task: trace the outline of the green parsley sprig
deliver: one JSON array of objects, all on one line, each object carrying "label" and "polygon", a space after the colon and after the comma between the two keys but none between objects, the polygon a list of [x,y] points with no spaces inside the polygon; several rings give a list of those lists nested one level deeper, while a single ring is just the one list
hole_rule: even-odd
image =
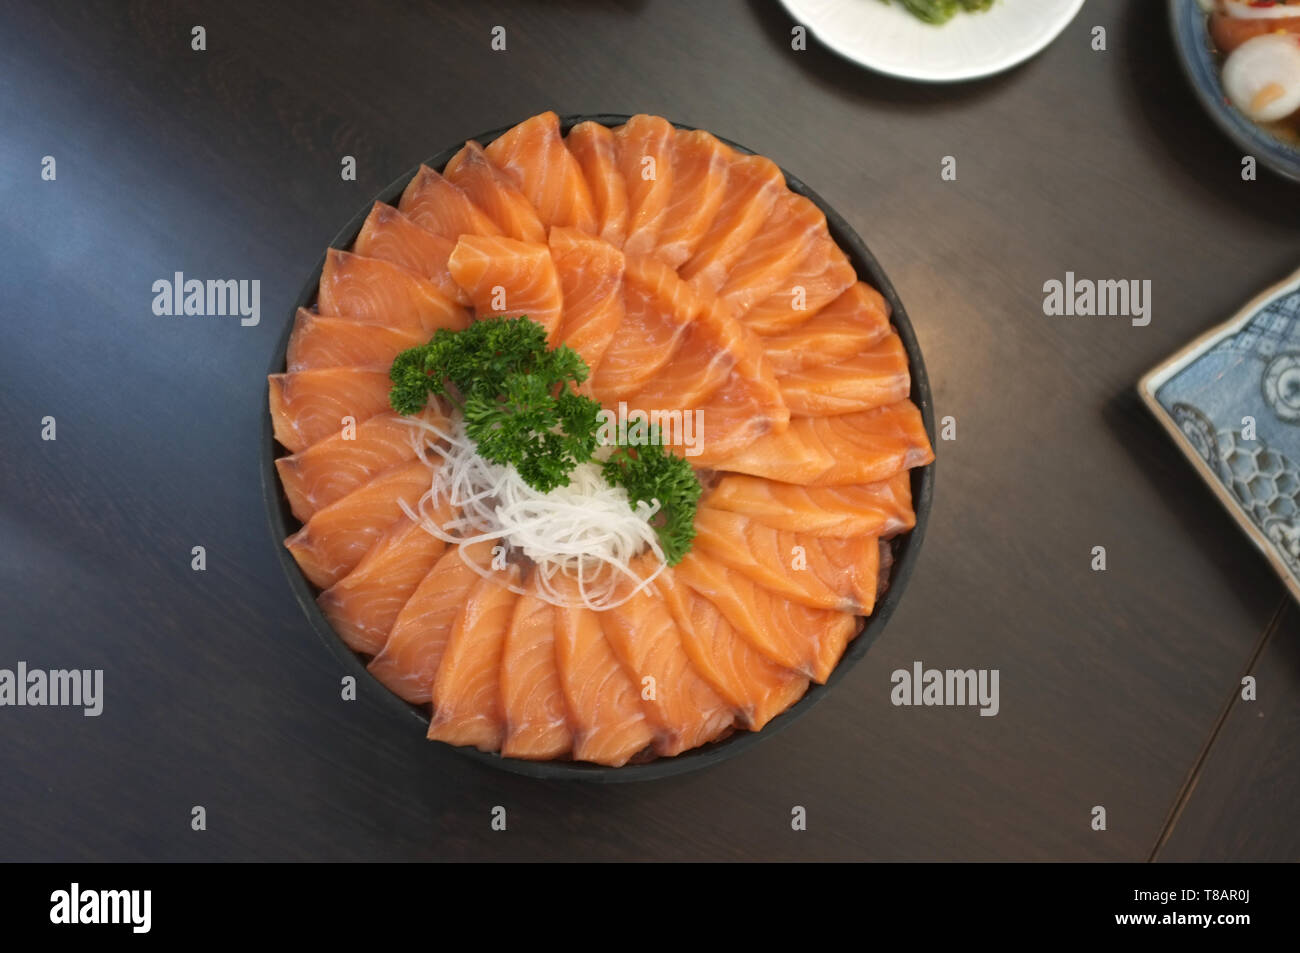
[{"label": "green parsley sprig", "polygon": [[653,521],[667,564],[675,565],[689,552],[695,536],[694,519],[702,487],[690,466],[684,459],[670,453],[653,438],[649,444],[632,447],[620,446],[602,465],[602,471],[607,483],[624,486],[631,501],[660,502],[662,508]]},{"label": "green parsley sprig", "polygon": [[545,329],[523,316],[479,321],[460,331],[440,329],[429,343],[400,352],[390,368],[390,405],[401,414],[413,414],[425,406],[430,393],[445,397],[463,412],[467,434],[474,440],[481,455],[493,463],[515,466],[524,480],[543,493],[568,484],[572,467],[591,458],[596,446],[598,403],[575,393],[568,385],[583,383],[589,371],[579,355],[566,347],[547,350]]},{"label": "green parsley sprig", "polygon": [[[415,414],[426,406],[430,394],[445,398],[462,411],[467,435],[474,440],[479,453],[494,464],[514,466],[524,481],[542,493],[568,485],[573,467],[592,459],[598,445],[600,404],[572,389],[586,380],[590,370],[580,356],[566,345],[548,349],[546,329],[526,317],[478,320],[462,331],[438,330],[431,342],[402,351],[390,366],[390,405],[400,414]],[[651,445],[618,448],[601,466],[607,482],[626,487],[630,501],[659,502],[661,508],[653,523],[670,566],[687,554],[694,537],[694,517],[702,487],[688,463],[652,441]]]}]

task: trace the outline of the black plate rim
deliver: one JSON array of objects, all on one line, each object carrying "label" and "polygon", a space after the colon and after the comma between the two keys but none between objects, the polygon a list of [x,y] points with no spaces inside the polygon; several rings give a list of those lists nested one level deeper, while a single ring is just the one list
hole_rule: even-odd
[{"label": "black plate rim", "polygon": [[[739,731],[724,740],[674,756],[616,768],[571,761],[528,761],[463,747],[444,746],[483,764],[533,779],[617,783],[659,779],[699,770],[730,759],[788,727],[820,701],[867,652],[893,615],[919,558],[933,499],[935,464],[911,470],[915,527],[895,542],[894,563],[887,591],[824,685],[812,685],[801,699],[757,732]],[[263,413],[260,477],[272,540],[286,577],[314,632],[361,690],[387,708],[427,726],[427,713],[391,692],[370,674],[360,656],[345,644],[321,613],[312,587],[282,543],[297,527],[281,489],[274,463],[281,450],[274,437],[269,413]],[[891,305],[891,320],[908,354],[912,383],[910,398],[918,405],[929,440],[935,445],[934,415],[929,380],[913,326],[890,280],[863,240],[836,211],[794,175],[782,168],[788,187],[816,204],[825,214],[831,235],[849,258],[859,278],[872,284]],[[335,236],[328,248],[345,250],[352,245],[375,201],[393,205],[419,169],[419,164],[375,195]],[[297,310],[313,304],[326,257],[323,253],[293,305],[274,349],[268,375],[285,371],[287,346]],[[559,117],[563,132],[586,120],[615,128],[631,117],[624,114],[580,114]],[[464,141],[443,150],[421,164],[440,170],[464,146]],[[485,145],[513,127],[513,123],[470,138]],[[719,139],[743,153],[755,154],[748,148],[718,135]],[[689,130],[697,127],[675,122],[678,129]]]}]

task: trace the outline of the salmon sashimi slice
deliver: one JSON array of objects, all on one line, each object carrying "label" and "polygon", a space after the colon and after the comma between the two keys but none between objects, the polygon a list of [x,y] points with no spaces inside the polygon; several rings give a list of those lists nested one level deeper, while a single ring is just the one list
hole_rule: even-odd
[{"label": "salmon sashimi slice", "polygon": [[746,575],[757,584],[810,607],[842,610],[866,615],[874,604],[879,555],[877,537],[859,536],[843,539],[800,534],[767,526],[745,515],[702,505],[697,512],[695,546],[711,557]]},{"label": "salmon sashimi slice", "polygon": [[892,476],[900,470],[932,463],[933,453],[919,409],[909,399],[870,410],[827,417],[796,417],[782,433],[769,433],[717,464],[719,469],[797,484],[829,486],[876,482]]},{"label": "salmon sashimi slice", "polygon": [[[405,417],[388,410],[359,423],[354,430],[344,430],[314,444],[303,452],[278,458],[275,464],[293,515],[304,524],[320,509],[346,496],[386,469],[416,457],[415,430]],[[418,418],[444,428],[448,422],[437,409],[430,407]]]},{"label": "salmon sashimi slice", "polygon": [[336,367],[269,375],[269,401],[275,439],[294,453],[299,453],[319,441],[340,433],[350,422],[355,425],[389,408],[388,395],[391,384],[386,370],[345,367]]},{"label": "salmon sashimi slice", "polygon": [[646,385],[670,360],[687,328],[705,305],[705,300],[677,276],[673,269],[660,260],[648,257],[627,258],[624,280],[625,319],[616,330],[591,381],[593,392],[601,402],[610,403],[635,392]]},{"label": "salmon sashimi slice", "polygon": [[718,212],[725,194],[731,150],[712,135],[702,130],[677,131],[673,142],[672,159],[672,197],[664,215],[654,252],[655,256],[676,268],[689,259],[703,239]]},{"label": "salmon sashimi slice", "polygon": [[[574,738],[572,755],[575,759],[618,767],[648,747],[654,738],[654,732],[640,704],[640,689],[626,673],[603,633],[599,614],[582,606],[572,607],[556,607],[555,644],[557,664]],[[578,596],[575,584],[566,592],[566,596]]]},{"label": "salmon sashimi slice", "polygon": [[772,613],[778,611],[776,594],[757,585],[750,579],[693,548],[674,568],[676,580],[712,601],[728,620],[753,647],[774,663],[803,675],[813,676],[814,656],[806,640],[799,634],[773,624]]},{"label": "salmon sashimi slice", "polygon": [[448,181],[435,170],[422,165],[399,199],[398,209],[419,226],[453,242],[463,234],[498,235],[502,233],[487,213],[477,206],[462,189]]},{"label": "salmon sashimi slice", "polygon": [[700,409],[703,437],[692,458],[694,466],[711,466],[738,453],[754,441],[766,435],[783,432],[789,425],[790,413],[781,396],[779,386],[762,353],[761,347],[752,335],[744,334],[736,354],[736,364],[728,378]]},{"label": "salmon sashimi slice", "polygon": [[735,474],[724,475],[707,495],[706,506],[747,515],[757,521],[778,529],[821,536],[849,538],[859,536],[890,537],[913,528],[916,521],[911,499],[911,475],[909,470],[901,470],[887,480],[870,484],[835,486],[802,486]]},{"label": "salmon sashimi slice", "polygon": [[772,212],[759,233],[752,238],[731,266],[719,296],[736,316],[741,316],[785,286],[791,274],[817,240],[829,241],[825,215],[811,200],[786,191],[778,197]]},{"label": "salmon sashimi slice", "polygon": [[[851,608],[835,584],[823,578],[818,571],[822,566],[809,560],[810,551],[798,534],[773,528],[757,522],[744,515],[701,505],[696,514],[694,546],[714,559],[746,575],[754,582],[779,594],[817,608]],[[807,537],[815,545],[819,537]]]},{"label": "salmon sashimi slice", "polygon": [[[653,745],[660,756],[672,756],[715,739],[735,722],[735,711],[696,670],[684,648],[678,625],[663,600],[651,589],[638,592],[625,602],[599,614],[605,637],[639,689],[643,707],[656,730]],[[644,578],[654,570],[652,566],[644,566],[636,573]]]},{"label": "salmon sashimi slice", "polygon": [[456,745],[473,746],[484,751],[499,751],[505,736],[505,724],[500,685],[500,670],[506,636],[511,624],[518,595],[510,588],[518,584],[518,567],[512,564],[497,577],[480,577],[453,622],[433,685],[434,714],[428,732],[428,738]]},{"label": "salmon sashimi slice", "polygon": [[443,174],[447,180],[463,189],[466,195],[491,218],[503,235],[522,241],[537,243],[546,243],[546,231],[533,205],[514,185],[511,177],[491,163],[480,144],[472,140],[447,163]]},{"label": "salmon sashimi slice", "polygon": [[862,630],[862,622],[853,611],[833,610],[810,608],[793,601],[778,598],[776,602],[780,617],[780,623],[805,634],[813,634],[816,657],[813,679],[820,684],[824,684],[838,665],[849,645]]},{"label": "salmon sashimi slice", "polygon": [[551,256],[560,280],[563,312],[557,336],[559,341],[574,350],[583,358],[589,369],[588,381],[580,389],[590,392],[590,382],[616,330],[625,317],[623,294],[624,256],[620,250],[603,239],[586,234],[576,229],[554,227],[549,234]]},{"label": "salmon sashimi slice", "polygon": [[520,123],[490,143],[485,149],[487,158],[510,176],[514,184],[531,203],[544,227],[573,227],[590,234],[599,231],[594,203],[581,169],[561,137],[557,114],[548,111]]},{"label": "salmon sashimi slice", "polygon": [[908,357],[898,333],[892,332],[860,355],[831,364],[823,364],[787,374],[779,380],[782,398],[794,416],[826,416],[864,411],[901,401],[909,395],[911,384]]},{"label": "salmon sashimi slice", "polygon": [[628,229],[623,251],[628,255],[648,255],[656,249],[658,237],[674,195],[673,150],[675,131],[671,123],[660,117],[638,114],[614,132],[618,166],[626,185],[629,212]]},{"label": "salmon sashimi slice", "polygon": [[445,543],[428,532],[418,524],[404,516],[390,527],[349,574],[318,596],[318,604],[327,619],[346,644],[355,651],[373,655],[381,650],[402,608],[445,549]]},{"label": "salmon sashimi slice", "polygon": [[697,670],[736,711],[742,724],[750,730],[757,731],[803,696],[811,680],[769,661],[740,636],[713,603],[687,586],[679,584],[673,569],[668,569],[654,580],[656,589],[678,624],[683,647]]},{"label": "salmon sashimi slice", "polygon": [[426,342],[429,336],[422,330],[361,323],[349,318],[324,317],[299,308],[286,353],[287,368],[290,372],[330,367],[355,366],[387,369],[395,356],[403,350]]},{"label": "salmon sashimi slice", "polygon": [[784,175],[774,163],[764,157],[738,154],[732,149],[724,195],[717,213],[694,254],[680,269],[681,276],[696,286],[716,293],[722,288],[733,264],[764,225],[785,187]]},{"label": "salmon sashimi slice", "polygon": [[618,154],[613,132],[603,125],[588,121],[572,127],[565,140],[566,146],[579,165],[593,202],[599,237],[621,249],[627,237],[629,209],[627,184],[618,166]]},{"label": "salmon sashimi slice", "polygon": [[368,665],[369,672],[393,692],[409,702],[419,704],[431,701],[434,683],[453,624],[465,605],[471,589],[479,583],[481,576],[462,558],[459,547],[451,546],[445,549],[399,611],[383,646]]},{"label": "salmon sashimi slice", "polygon": [[763,338],[764,355],[778,376],[827,363],[833,363],[862,353],[890,332],[890,307],[881,294],[865,282],[857,282],[835,300],[804,321],[788,329]]},{"label": "salmon sashimi slice", "polygon": [[755,648],[772,661],[820,683],[828,677],[857,628],[853,613],[802,605],[756,583],[749,577],[706,554],[693,549],[675,568],[677,580],[711,601],[727,619]]},{"label": "salmon sashimi slice", "polygon": [[319,285],[318,310],[321,315],[347,317],[359,322],[424,331],[429,338],[439,328],[458,330],[467,326],[469,317],[465,309],[440,292],[435,284],[404,268],[389,262],[333,249],[329,249]]},{"label": "salmon sashimi slice", "polygon": [[515,604],[514,615],[506,638],[501,667],[500,680],[506,732],[501,751],[503,756],[539,760],[560,757],[572,750],[573,742],[556,658],[555,637],[555,606],[537,596],[535,585],[531,583]]},{"label": "salmon sashimi slice", "polygon": [[563,311],[563,298],[559,276],[547,245],[523,242],[501,237],[465,236],[456,244],[448,263],[454,278],[469,294],[479,318],[502,315],[513,317],[526,316],[545,328],[553,343]]},{"label": "salmon sashimi slice", "polygon": [[629,408],[649,411],[666,408],[687,410],[697,407],[722,386],[745,351],[751,351],[753,360],[761,360],[761,348],[756,339],[715,303],[702,309],[686,329],[677,348],[664,368],[643,388],[627,398]]},{"label": "salmon sashimi slice", "polygon": [[450,276],[446,263],[455,241],[421,226],[398,210],[384,203],[376,201],[352,247],[355,254],[391,262],[405,268],[433,282],[442,294],[462,305],[469,305],[468,298]]},{"label": "salmon sashimi slice", "polygon": [[828,580],[833,578],[849,602],[849,610],[859,615],[869,615],[874,611],[876,602],[888,581],[888,571],[892,563],[892,554],[888,542],[872,536],[861,536],[848,538],[800,536],[811,555],[816,547],[818,571]]},{"label": "salmon sashimi slice", "polygon": [[836,299],[856,282],[857,276],[846,254],[827,236],[814,242],[812,248],[787,278],[786,285],[748,311],[743,318],[747,327],[759,334],[775,334],[803,323]]},{"label": "salmon sashimi slice", "polygon": [[321,509],[299,530],[285,540],[285,544],[308,579],[318,588],[326,589],[349,573],[387,528],[403,514],[401,502],[412,508],[432,483],[430,468],[417,459],[385,471],[351,494]]}]

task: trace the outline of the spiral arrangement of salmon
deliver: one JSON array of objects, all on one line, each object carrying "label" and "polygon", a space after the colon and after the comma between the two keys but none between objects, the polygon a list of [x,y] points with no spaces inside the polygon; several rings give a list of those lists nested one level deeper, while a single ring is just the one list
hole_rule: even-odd
[{"label": "spiral arrangement of salmon", "polygon": [[[376,203],[350,251],[329,250],[314,310],[298,312],[283,372],[269,378],[274,435],[289,453],[275,461],[287,500],[302,528],[285,540],[337,632],[387,688],[411,703],[431,705],[430,738],[523,759],[570,759],[614,766],[682,753],[740,730],[757,731],[832,672],[888,581],[892,538],[914,527],[909,471],[934,459],[918,408],[911,402],[908,359],[881,294],[858,278],[815,204],[789,190],[778,167],[766,158],[739,153],[705,131],[681,131],[662,118],[638,114],[616,130],[586,121],[563,135],[555,113],[522,122],[485,147],[471,140],[440,172],[423,166],[394,207]],[[528,316],[583,356],[592,372],[584,387],[607,408],[702,411],[702,452],[688,458],[704,483],[692,552],[632,598],[607,611],[553,604],[530,589],[527,561],[510,561],[493,579],[469,566],[485,555],[443,542],[410,518],[410,509],[431,484],[407,423],[389,409],[387,368],[398,352],[483,316]]]}]

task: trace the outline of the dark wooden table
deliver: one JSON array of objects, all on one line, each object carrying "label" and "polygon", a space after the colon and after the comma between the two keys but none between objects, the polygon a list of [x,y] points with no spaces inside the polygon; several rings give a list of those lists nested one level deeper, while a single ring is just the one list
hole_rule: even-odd
[{"label": "dark wooden table", "polygon": [[[1002,77],[950,88],[904,84],[865,72],[818,47],[790,50],[791,21],[773,2],[579,2],[251,4],[15,3],[0,11],[0,312],[0,477],[0,666],[103,668],[106,700],[98,719],[68,709],[0,708],[0,859],[706,858],[711,859],[1299,859],[1300,617],[1277,580],[1134,397],[1139,374],[1298,264],[1300,192],[1268,176],[1243,184],[1238,155],[1201,112],[1173,60],[1161,2],[1095,0],[1043,56]],[[957,418],[957,440],[940,444],[936,501],[921,561],[896,617],[863,663],[809,716],[740,758],[703,773],[644,785],[603,787],[536,782],[488,769],[430,742],[371,698],[341,700],[338,669],[289,594],[258,488],[265,370],[295,294],[333,232],[390,180],[448,144],[550,108],[562,112],[655,112],[758,148],[821,192],[866,238],[907,303],[933,379],[938,414]],[[1043,317],[1042,284],[1065,273],[1153,281],[1152,323]],[[890,673],[913,664],[1000,670],[1001,714],[890,705]],[[153,315],[151,283],[179,270],[192,277],[261,279],[261,322]],[[1258,701],[1237,698],[1245,673],[1258,677]],[[958,181],[940,180],[945,155],[958,158]],[[1090,49],[1093,26],[1108,29],[1108,51]],[[508,831],[490,829],[495,805],[508,808]],[[1091,571],[1091,549],[1106,546],[1108,570]],[[808,810],[808,830],[790,830],[794,805]],[[206,547],[207,571],[191,570],[191,548]],[[192,26],[206,28],[207,51],[191,50]],[[356,181],[340,178],[342,156],[356,157]],[[506,26],[507,51],[490,49],[495,25]],[[57,441],[41,440],[43,417],[57,418]],[[206,807],[207,830],[191,830],[193,806]],[[1107,830],[1091,829],[1093,806],[1107,808]],[[56,157],[57,179],[41,179],[45,155]]]}]

